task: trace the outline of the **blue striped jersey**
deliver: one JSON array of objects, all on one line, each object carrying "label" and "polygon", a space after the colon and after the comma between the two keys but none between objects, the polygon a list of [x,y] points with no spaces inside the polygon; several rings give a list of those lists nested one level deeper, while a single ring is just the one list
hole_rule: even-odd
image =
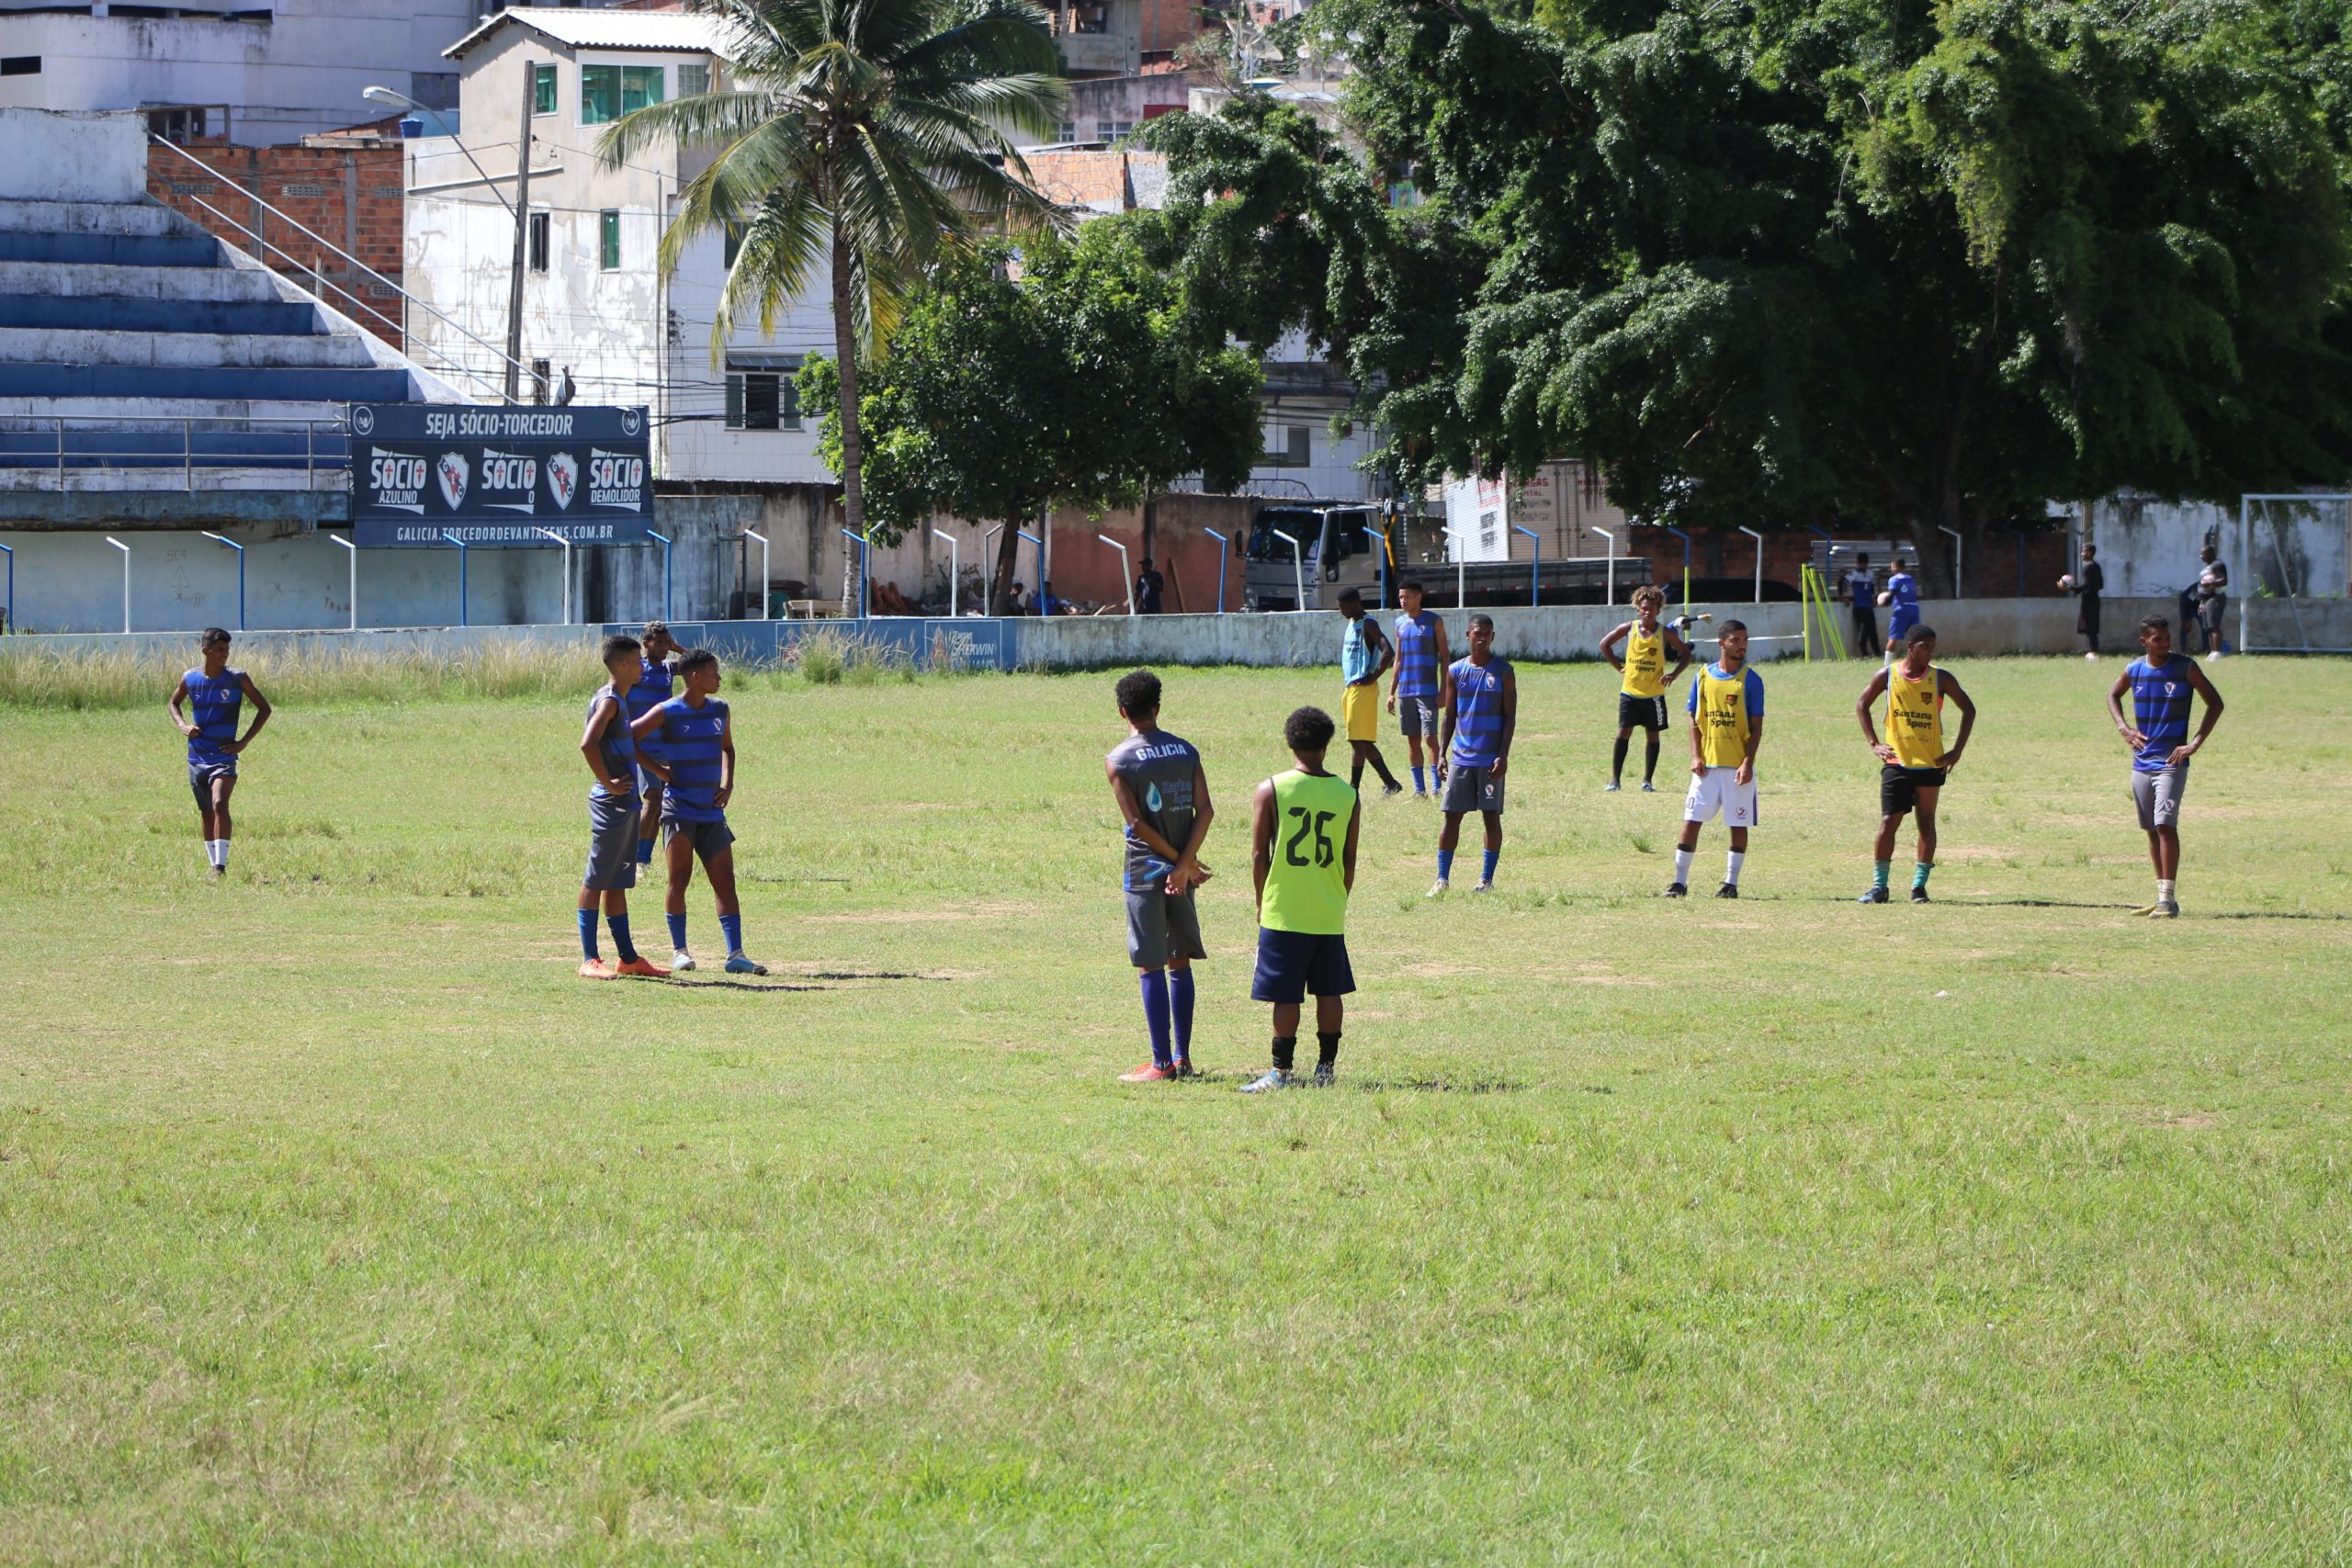
[{"label": "blue striped jersey", "polygon": [[1465,656],[1449,667],[1453,687],[1454,734],[1451,756],[1453,764],[1485,768],[1493,764],[1502,738],[1505,682],[1512,672],[1509,660],[1491,655],[1487,664],[1480,667]]},{"label": "blue striped jersey", "polygon": [[187,740],[187,761],[196,764],[216,764],[233,761],[232,754],[220,749],[223,743],[236,740],[243,696],[244,671],[226,667],[218,678],[208,678],[200,668],[187,670],[184,675],[190,722],[196,726],[198,733]]},{"label": "blue striped jersey", "polygon": [[672,776],[663,795],[663,814],[682,821],[721,821],[725,815],[714,799],[722,776],[722,742],[729,733],[729,719],[727,703],[712,696],[696,708],[681,695],[659,705],[662,723],[651,733],[659,735]]},{"label": "blue striped jersey", "polygon": [[[642,660],[642,669],[639,681],[629,689],[626,699],[628,717],[633,722],[671,698],[673,693],[674,668],[666,661]],[[658,729],[637,740],[637,752],[661,760],[667,755]]]},{"label": "blue striped jersey", "polygon": [[[638,747],[631,735],[625,711],[612,714],[598,742],[606,777],[625,779],[628,786],[623,794],[616,795],[598,783],[591,785],[591,794],[600,798],[627,799],[637,795],[634,763]],[[627,699],[617,696],[609,682],[593,696],[589,716],[593,719],[599,704],[610,701],[625,710]]]},{"label": "blue striped jersey", "polygon": [[1398,614],[1393,626],[1398,668],[1396,694],[1435,699],[1439,687],[1436,656],[1439,617],[1425,610],[1416,615]]},{"label": "blue striped jersey", "polygon": [[2146,739],[2134,758],[2135,773],[2159,773],[2168,768],[2170,752],[2187,743],[2193,686],[2189,678],[2191,660],[2175,652],[2163,666],[2152,666],[2145,659],[2134,660],[2127,668],[2133,706],[2133,724]]},{"label": "blue striped jersey", "polygon": [[1909,573],[1898,571],[1888,577],[1887,585],[1891,604],[1895,607],[1916,607],[1919,603],[1919,596],[1916,581]]}]

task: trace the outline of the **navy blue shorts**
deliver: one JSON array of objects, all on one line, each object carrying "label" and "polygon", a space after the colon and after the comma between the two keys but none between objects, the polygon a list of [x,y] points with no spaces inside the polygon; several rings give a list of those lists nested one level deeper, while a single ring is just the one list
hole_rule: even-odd
[{"label": "navy blue shorts", "polygon": [[1251,992],[1252,1000],[1280,1004],[1300,1004],[1309,992],[1318,997],[1346,995],[1356,988],[1343,935],[1295,932],[1261,928]]}]

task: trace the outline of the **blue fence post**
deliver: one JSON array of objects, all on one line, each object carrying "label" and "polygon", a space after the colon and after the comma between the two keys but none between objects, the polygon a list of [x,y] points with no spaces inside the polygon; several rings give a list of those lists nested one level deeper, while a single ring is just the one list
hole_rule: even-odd
[{"label": "blue fence post", "polygon": [[1229,541],[1227,536],[1213,528],[1204,528],[1205,532],[1218,540],[1220,547],[1219,569],[1217,578],[1217,615],[1225,614],[1227,566],[1227,555]]},{"label": "blue fence post", "polygon": [[663,551],[662,619],[668,620],[672,613],[672,539],[649,528],[647,536],[662,544]]},{"label": "blue fence post", "polygon": [[239,604],[237,627],[240,632],[246,630],[246,595],[245,547],[217,533],[201,531],[203,536],[213,539],[236,552],[238,573],[238,601]]},{"label": "blue fence post", "polygon": [[460,626],[469,626],[469,615],[468,603],[468,547],[464,541],[445,528],[441,536],[458,549],[460,559]]},{"label": "blue fence post", "polygon": [[870,538],[860,535],[845,527],[841,527],[840,531],[843,536],[859,546],[858,612],[860,620],[870,618]]},{"label": "blue fence post", "polygon": [[6,603],[0,605],[0,613],[5,613],[6,619],[0,623],[0,633],[14,631],[17,627],[17,597],[14,591],[14,547],[0,543],[0,552],[6,552]]},{"label": "blue fence post", "polygon": [[1037,580],[1036,591],[1040,598],[1041,606],[1046,590],[1045,574],[1046,565],[1044,542],[1038,536],[1016,527],[1016,532],[1020,537],[1029,541],[1035,549],[1035,576]]},{"label": "blue fence post", "polygon": [[1533,555],[1531,581],[1531,607],[1540,607],[1541,537],[1534,531],[1521,525],[1513,525],[1513,531],[1527,536],[1533,542]]}]

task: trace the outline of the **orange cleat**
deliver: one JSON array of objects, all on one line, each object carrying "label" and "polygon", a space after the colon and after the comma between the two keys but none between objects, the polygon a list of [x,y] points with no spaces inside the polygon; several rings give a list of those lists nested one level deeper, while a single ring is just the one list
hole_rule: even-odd
[{"label": "orange cleat", "polygon": [[1148,1063],[1122,1075],[1119,1081],[1131,1084],[1153,1083],[1172,1078],[1177,1076],[1177,1070],[1172,1066],[1164,1066]]},{"label": "orange cleat", "polygon": [[583,960],[577,972],[581,977],[594,979],[611,979],[616,977],[616,972],[601,959]]},{"label": "orange cleat", "polygon": [[616,966],[613,973],[618,976],[649,977],[667,979],[671,971],[653,964],[640,955],[623,962]]}]

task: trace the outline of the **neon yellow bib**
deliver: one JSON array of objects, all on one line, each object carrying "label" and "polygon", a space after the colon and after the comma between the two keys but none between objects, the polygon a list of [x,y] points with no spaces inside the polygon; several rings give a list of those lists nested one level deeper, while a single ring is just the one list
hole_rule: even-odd
[{"label": "neon yellow bib", "polygon": [[1657,630],[1645,636],[1636,621],[1626,640],[1622,690],[1624,694],[1646,698],[1661,695],[1664,691],[1663,676],[1666,653],[1665,627],[1661,625]]},{"label": "neon yellow bib", "polygon": [[1736,767],[1745,761],[1750,728],[1746,702],[1747,667],[1726,677],[1719,675],[1712,663],[1699,671],[1697,718],[1700,728],[1702,759],[1710,767]]},{"label": "neon yellow bib", "polygon": [[1343,781],[1331,775],[1316,776],[1294,770],[1273,777],[1275,819],[1271,864],[1264,886],[1260,919],[1265,929],[1313,934],[1343,934],[1347,899],[1343,857],[1346,837],[1357,800],[1357,792]]},{"label": "neon yellow bib", "polygon": [[1900,767],[1929,769],[1939,767],[1945,750],[1940,718],[1942,701],[1939,671],[1931,665],[1924,679],[1915,682],[1907,678],[1899,663],[1890,670],[1885,732]]}]

